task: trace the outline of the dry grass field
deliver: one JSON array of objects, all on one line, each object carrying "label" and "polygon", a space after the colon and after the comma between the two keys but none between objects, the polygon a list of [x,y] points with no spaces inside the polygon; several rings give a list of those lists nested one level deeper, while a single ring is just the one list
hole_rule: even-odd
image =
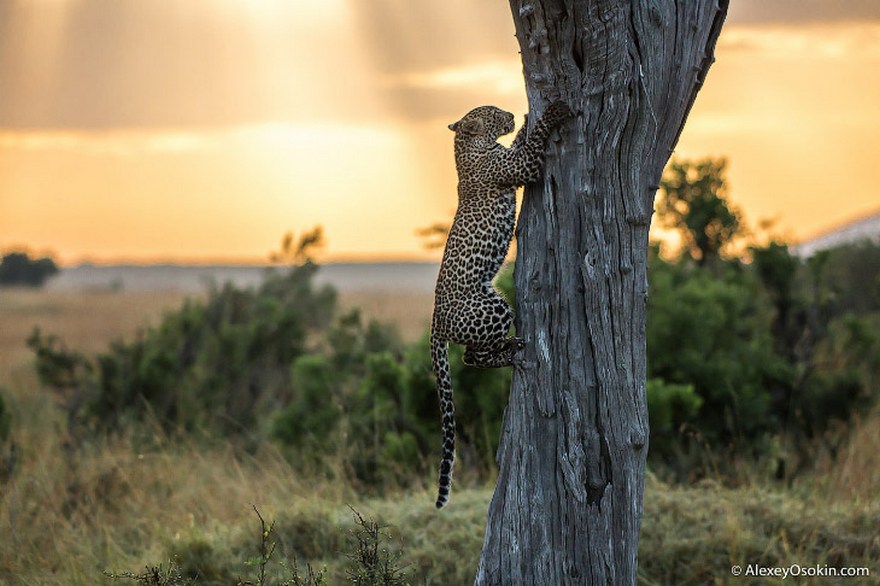
[{"label": "dry grass field", "polygon": [[413,341],[422,335],[429,328],[433,304],[433,295],[428,293],[408,292],[397,292],[385,294],[374,292],[342,292],[340,296],[340,305],[344,308],[359,307],[367,319],[371,318],[383,322],[395,324],[404,340]]},{"label": "dry grass field", "polygon": [[[137,292],[133,291],[89,291],[83,292],[34,290],[13,288],[0,290],[0,374],[8,376],[11,369],[27,361],[30,353],[24,342],[36,326],[45,332],[58,335],[72,348],[93,352],[103,349],[111,341],[135,335],[138,330],[160,320],[163,313],[180,305],[186,295],[176,291]],[[396,324],[403,338],[410,341],[421,335],[429,325],[433,300],[430,294],[413,292],[393,293],[365,292],[351,292],[340,294],[340,304],[343,308],[360,307],[365,317]]]},{"label": "dry grass field", "polygon": [[[170,442],[158,433],[147,448],[124,435],[86,442],[79,450],[70,451],[61,414],[38,384],[24,340],[35,326],[62,336],[71,347],[96,352],[114,339],[129,337],[183,301],[180,293],[89,292],[76,293],[0,290],[0,387],[11,408],[16,456],[15,474],[0,481],[0,585],[87,585],[116,583],[103,576],[104,571],[136,570],[177,557],[184,564],[201,564],[199,584],[234,584],[237,578],[252,575],[244,561],[256,554],[259,526],[250,505],[257,505],[265,518],[276,520],[281,549],[330,567],[331,584],[342,583],[346,534],[352,526],[349,504],[391,526],[394,547],[401,547],[414,584],[468,584],[475,570],[491,487],[460,488],[451,507],[440,515],[433,509],[430,485],[379,498],[363,496],[346,481],[344,470],[322,478],[293,468],[271,444],[247,455],[230,446]],[[880,419],[876,416],[857,425],[851,445],[820,465],[820,472],[792,487],[767,486],[747,479],[735,490],[710,481],[694,487],[672,487],[648,478],[641,548],[641,584],[761,584],[779,581],[732,579],[729,566],[746,563],[867,566],[874,576],[842,581],[831,579],[814,583],[880,583],[880,460]],[[430,314],[430,295],[343,294],[342,306],[362,306],[365,316],[397,323],[407,340],[420,336]]]},{"label": "dry grass field", "polygon": [[81,293],[48,291],[12,288],[0,290],[0,368],[4,371],[24,361],[30,353],[23,342],[37,326],[44,332],[57,334],[67,342],[69,346],[87,351],[96,351],[104,348],[109,341],[135,334],[138,329],[159,320],[163,311],[176,307],[183,301],[183,295],[176,292],[106,292],[98,291]]}]

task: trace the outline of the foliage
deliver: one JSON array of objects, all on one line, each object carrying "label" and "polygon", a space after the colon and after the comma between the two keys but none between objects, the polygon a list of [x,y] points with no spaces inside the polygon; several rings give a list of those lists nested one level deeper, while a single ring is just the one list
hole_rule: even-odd
[{"label": "foliage", "polygon": [[445,246],[447,236],[450,228],[449,224],[441,222],[437,222],[426,227],[418,229],[416,233],[423,241],[422,246],[428,250],[432,250],[442,248]]},{"label": "foliage", "polygon": [[680,432],[688,427],[695,427],[695,419],[703,402],[702,398],[696,393],[693,384],[670,384],[659,378],[647,379],[646,391],[651,432],[651,449],[655,460],[663,455],[672,453],[680,442]]},{"label": "foliage", "polygon": [[404,359],[402,347],[392,329],[374,322],[364,324],[359,311],[353,310],[341,316],[327,332],[322,350],[296,358],[290,369],[295,398],[273,419],[272,434],[293,451],[300,462],[310,457],[321,461],[327,453],[346,454],[346,460],[357,478],[371,485],[395,477],[387,472],[401,472],[402,467],[419,468],[420,446],[426,446],[426,431],[414,421],[410,411],[407,374],[401,364]]},{"label": "foliage", "polygon": [[873,312],[880,312],[880,244],[867,240],[844,245],[818,253],[817,262],[823,263],[822,279],[833,304],[842,312],[850,312],[858,315]]},{"label": "foliage", "polygon": [[828,334],[819,344],[815,352],[810,375],[803,380],[803,386],[793,398],[795,414],[799,427],[808,433],[817,433],[825,430],[829,421],[848,421],[854,413],[866,413],[876,400],[880,389],[879,380],[880,368],[880,315],[860,317],[850,314],[830,322],[828,329]]},{"label": "foliage", "polygon": [[[273,272],[258,289],[239,289],[229,285],[213,289],[204,301],[190,299],[132,342],[116,342],[93,359],[66,347],[59,338],[35,330],[27,343],[35,351],[37,370],[43,383],[54,391],[68,417],[71,435],[79,437],[88,430],[116,432],[132,424],[151,424],[169,433],[245,439],[245,446],[256,446],[268,434],[283,443],[291,460],[335,476],[340,471],[327,468],[328,456],[340,456],[348,473],[367,486],[381,487],[411,480],[414,471],[428,472],[438,435],[437,400],[426,337],[405,348],[390,326],[364,321],[357,309],[339,315],[334,291],[311,285],[317,266],[307,262],[283,272]],[[461,413],[460,454],[487,471],[497,444],[510,373],[465,368],[460,360],[462,348],[452,347],[453,371]]]},{"label": "foliage", "polygon": [[715,160],[708,158],[694,162],[673,160],[668,166],[660,183],[661,196],[658,200],[658,219],[662,225],[676,229],[682,238],[685,251],[701,265],[714,261],[733,240],[742,234],[742,224],[739,212],[726,200],[727,184],[724,174],[727,162],[724,158]]},{"label": "foliage", "polygon": [[[296,360],[292,368],[297,397],[274,419],[273,435],[298,453],[311,454],[318,458],[329,452],[344,453],[355,478],[373,486],[412,477],[414,471],[426,472],[439,434],[437,412],[436,385],[431,368],[427,335],[405,349],[386,328],[375,323],[364,325],[357,310],[342,316],[327,334],[328,345],[325,353],[306,355]],[[461,361],[462,347],[451,347],[451,369],[459,407],[460,453],[489,467],[497,442],[510,375],[506,372],[467,368]]]},{"label": "foliage", "polygon": [[[389,485],[413,477],[414,471],[424,474],[433,463],[439,432],[436,384],[432,370],[427,332],[416,342],[404,348],[389,327],[373,322],[364,325],[358,310],[342,315],[326,333],[322,352],[301,356],[292,364],[292,379],[297,397],[276,416],[272,427],[274,436],[299,455],[310,454],[319,459],[326,453],[344,453],[354,478],[371,486]],[[510,379],[509,370],[485,370],[465,367],[461,359],[464,349],[453,344],[450,348],[451,370],[458,408],[459,455],[480,465],[478,469],[489,470],[499,441],[500,427]]]},{"label": "foliage", "polygon": [[[277,545],[274,540],[275,530],[275,521],[268,525],[255,505],[253,508],[260,521],[260,536],[258,548],[258,556],[250,559],[247,563],[257,568],[257,574],[256,581],[243,581],[239,579],[236,586],[269,586],[269,565],[272,560]],[[282,560],[281,566],[289,571],[290,578],[279,583],[280,586],[321,586],[325,584],[326,568],[315,572],[309,563],[306,567],[307,573],[305,579],[301,578],[295,555],[287,566]]]},{"label": "foliage", "polygon": [[28,253],[19,251],[13,251],[4,254],[0,263],[0,286],[7,285],[18,285],[32,287],[41,287],[48,278],[60,272],[54,260],[48,257],[36,259],[31,259]]},{"label": "foliage", "polygon": [[167,431],[185,431],[235,436],[254,432],[258,423],[292,395],[289,372],[291,362],[308,351],[309,336],[329,324],[335,307],[336,294],[331,288],[314,289],[310,283],[318,267],[308,262],[285,272],[273,272],[257,290],[238,289],[228,284],[212,290],[205,301],[190,299],[178,310],[167,314],[159,326],[145,330],[134,342],[116,342],[93,360],[63,349],[58,340],[35,331],[28,343],[37,355],[37,368],[43,382],[62,395],[83,395],[76,403],[76,415],[99,429],[117,430],[130,421],[154,421]]},{"label": "foliage", "polygon": [[[662,220],[678,229],[688,246],[680,258],[665,262],[655,252],[650,259],[650,287],[647,335],[649,376],[664,384],[691,385],[701,404],[694,418],[680,412],[672,416],[681,437],[660,439],[652,428],[652,459],[671,464],[681,473],[700,473],[692,454],[708,447],[710,452],[750,453],[755,456],[775,453],[778,460],[776,474],[783,478],[801,472],[812,464],[817,442],[833,452],[844,438],[841,424],[866,411],[880,395],[880,348],[876,334],[880,248],[868,242],[823,252],[805,262],[792,254],[787,245],[772,238],[768,244],[748,247],[751,263],[719,255],[743,232],[741,216],[725,202],[724,161],[673,162],[663,180],[659,207]],[[649,404],[651,414],[671,412]],[[661,418],[661,428],[667,431],[669,422]],[[660,401],[655,391],[648,400]]]},{"label": "foliage", "polygon": [[130,580],[148,586],[190,586],[198,583],[196,578],[189,579],[184,577],[175,561],[171,561],[166,567],[162,564],[151,566],[147,566],[141,573],[129,572],[105,572],[105,575],[112,580]]},{"label": "foliage", "polygon": [[[736,445],[742,448],[753,447],[769,431],[778,427],[770,408],[771,396],[769,389],[789,375],[786,365],[773,351],[773,342],[768,329],[768,314],[761,306],[752,280],[741,270],[731,268],[718,278],[706,270],[684,263],[668,263],[654,257],[651,267],[647,338],[649,377],[672,385],[691,385],[699,400],[686,403],[691,408],[699,404],[697,414],[668,406],[662,411],[673,411],[674,428],[686,423],[699,432],[701,441],[717,447]],[[656,433],[652,438],[653,458],[668,458],[663,449],[670,444],[669,440],[653,444]],[[683,392],[653,395],[655,400],[680,402]],[[662,408],[654,405],[654,413]],[[686,436],[679,440],[686,444]]]}]

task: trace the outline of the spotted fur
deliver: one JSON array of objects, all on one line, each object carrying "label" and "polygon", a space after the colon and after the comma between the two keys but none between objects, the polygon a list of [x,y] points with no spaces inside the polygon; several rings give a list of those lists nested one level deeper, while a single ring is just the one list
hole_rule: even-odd
[{"label": "spotted fur", "polygon": [[455,132],[455,158],[458,175],[458,207],[448,237],[437,281],[430,343],[432,364],[436,378],[442,418],[443,442],[436,506],[441,509],[450,497],[455,438],[454,405],[448,358],[447,342],[465,345],[464,363],[470,366],[489,368],[509,366],[522,343],[520,339],[508,336],[513,320],[513,310],[492,284],[507,255],[515,224],[515,188],[540,178],[544,149],[550,132],[570,114],[568,107],[558,102],[551,105],[529,134],[522,126],[509,149],[498,143],[497,138],[514,131],[514,115],[492,106],[485,106],[474,109],[448,128]]}]

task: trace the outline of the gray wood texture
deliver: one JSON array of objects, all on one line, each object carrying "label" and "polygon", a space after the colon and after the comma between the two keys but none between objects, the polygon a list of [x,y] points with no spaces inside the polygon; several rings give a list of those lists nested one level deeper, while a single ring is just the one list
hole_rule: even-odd
[{"label": "gray wood texture", "polygon": [[526,187],[517,232],[518,252],[515,277],[518,295],[517,333],[525,339],[524,364],[515,370],[498,453],[499,477],[488,514],[485,540],[475,585],[635,585],[648,437],[645,340],[648,233],[658,181],[713,59],[714,46],[727,12],[727,0],[511,0],[531,111],[541,113],[553,99],[565,99],[576,115],[551,139],[543,181]]}]

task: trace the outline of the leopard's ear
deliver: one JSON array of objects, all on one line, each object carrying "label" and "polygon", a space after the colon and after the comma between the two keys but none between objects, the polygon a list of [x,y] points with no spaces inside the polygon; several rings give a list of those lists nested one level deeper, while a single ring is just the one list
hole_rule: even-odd
[{"label": "leopard's ear", "polygon": [[478,118],[468,118],[460,121],[455,124],[455,130],[460,131],[465,135],[474,136],[479,135],[484,133],[485,126],[483,121]]}]

